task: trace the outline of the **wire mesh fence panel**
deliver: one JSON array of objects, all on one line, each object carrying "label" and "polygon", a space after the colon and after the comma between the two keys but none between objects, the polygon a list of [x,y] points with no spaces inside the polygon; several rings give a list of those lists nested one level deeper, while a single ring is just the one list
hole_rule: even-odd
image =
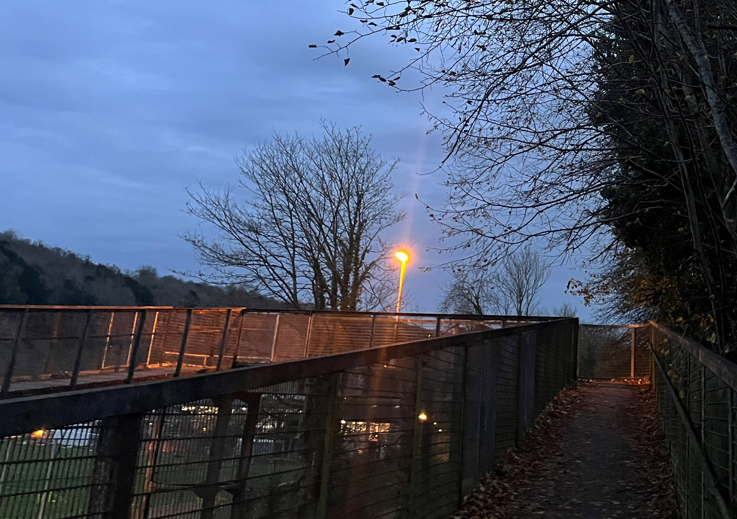
[{"label": "wire mesh fence panel", "polygon": [[486,330],[528,322],[540,322],[549,318],[498,318],[486,316],[450,317],[437,314],[399,314],[351,312],[249,311],[239,308],[193,309],[158,307],[12,307],[0,307],[0,371],[3,381],[2,396],[41,393],[135,382],[165,377],[177,377],[239,366],[333,354],[446,335]]},{"label": "wire mesh fence panel", "polygon": [[128,366],[129,358],[134,340],[135,330],[139,317],[139,313],[135,311],[125,311],[121,310],[113,313],[101,361],[100,369],[118,370]]},{"label": "wire mesh fence panel", "polygon": [[406,342],[434,337],[435,336],[436,320],[432,318],[420,319],[422,318],[414,318],[390,317],[379,317],[375,321],[373,339],[373,346],[382,346],[400,342]]},{"label": "wire mesh fence panel", "polygon": [[278,327],[274,344],[274,354],[272,360],[278,361],[300,359],[306,357],[306,343],[308,336],[308,329],[310,322],[310,316],[298,314],[283,314],[279,316]]},{"label": "wire mesh fence panel", "polygon": [[196,310],[193,315],[184,357],[186,366],[199,366],[203,368],[214,368],[218,362],[219,350],[223,335],[224,327],[228,314],[227,310]]},{"label": "wire mesh fence panel", "polygon": [[[546,405],[575,373],[575,319],[431,339],[283,364],[269,364],[193,377],[30,399],[34,404],[12,399],[0,402],[0,411],[40,430],[0,436],[0,518],[230,518],[351,517],[364,518],[448,518],[485,472],[492,470],[501,455],[519,441],[534,417],[533,408]],[[153,358],[151,345],[166,344],[165,329],[185,347],[187,310],[170,319],[149,311],[133,328],[133,320],[121,321],[135,330],[128,366]],[[237,355],[248,321],[214,312],[190,319],[203,336],[221,324],[221,338],[213,358]],[[438,320],[404,323],[428,334]],[[82,425],[59,425],[69,415],[86,418]],[[0,431],[20,426],[0,422]],[[310,324],[295,318],[295,329]],[[307,334],[299,334],[298,342],[306,342]]]},{"label": "wire mesh fence panel", "polygon": [[329,495],[326,517],[348,517],[355,516],[372,517],[391,516],[407,508],[413,453],[413,438],[417,409],[418,358],[409,357],[349,370],[340,376],[335,417],[337,432],[329,460]]},{"label": "wire mesh fence panel", "polygon": [[107,510],[90,510],[89,505],[92,494],[102,492],[110,483],[108,474],[95,472],[95,465],[99,459],[97,445],[101,432],[100,423],[92,423],[47,430],[40,430],[17,436],[5,437],[0,442],[0,517],[11,519],[83,517],[101,517]]},{"label": "wire mesh fence panel", "polygon": [[183,517],[196,512],[197,517],[232,517],[234,502],[240,509],[249,509],[249,517],[267,517],[282,509],[288,516],[300,500],[310,502],[314,489],[316,460],[314,454],[325,433],[319,428],[325,423],[319,410],[324,406],[326,395],[314,380],[300,380],[237,395],[230,395],[207,401],[200,401],[173,407],[150,414],[141,444],[137,475],[137,493],[133,502],[134,517],[148,518],[176,516]]},{"label": "wire mesh fence panel", "polygon": [[519,394],[520,390],[519,385],[520,356],[521,342],[519,336],[510,336],[499,339],[493,347],[485,349],[485,354],[493,356],[488,362],[494,363],[493,370],[495,376],[489,377],[489,382],[495,383],[495,396],[494,400],[493,427],[494,433],[492,450],[486,455],[482,468],[482,472],[488,472],[507,451],[515,446],[518,439],[518,430]]},{"label": "wire mesh fence panel", "polygon": [[241,363],[260,362],[271,359],[278,314],[265,314],[243,313],[241,319],[241,323],[239,327],[239,334],[240,338],[237,348],[237,361]]},{"label": "wire mesh fence panel", "polygon": [[439,336],[452,335],[463,333],[475,332],[501,328],[507,325],[506,321],[482,319],[478,320],[445,318],[440,321],[439,332]]},{"label": "wire mesh fence panel", "polygon": [[578,327],[572,325],[557,327],[544,334],[535,334],[534,360],[535,364],[534,373],[534,396],[533,413],[536,417],[564,386],[575,378],[576,339]]},{"label": "wire mesh fence panel", "polygon": [[737,468],[735,457],[735,387],[737,383],[737,367],[699,345],[681,337],[671,331],[651,323],[651,341],[658,367],[653,369],[660,411],[662,415],[680,507],[686,519],[699,518],[731,518],[737,509],[735,498],[735,472]]},{"label": "wire mesh fence panel", "polygon": [[630,339],[634,338],[634,356],[631,360],[632,365],[631,368],[633,378],[645,378],[649,377],[652,371],[652,361],[650,349],[650,326],[638,326],[630,330],[634,336]]},{"label": "wire mesh fence panel", "polygon": [[609,326],[605,325],[582,325],[580,329],[579,376],[586,378],[614,379],[627,378],[641,378],[650,374],[650,360],[648,347],[649,329],[646,325]]},{"label": "wire mesh fence panel", "polygon": [[425,518],[448,517],[456,510],[461,496],[461,475],[463,423],[462,411],[465,352],[460,347],[431,351],[421,359],[422,370],[420,380],[419,405],[420,411],[415,422],[417,426],[414,432],[413,453],[413,464],[410,480],[410,506],[416,516]]},{"label": "wire mesh fence panel", "polygon": [[[309,330],[309,342],[307,350],[307,356],[316,356],[368,348],[372,345],[379,345],[379,335],[377,331],[375,339],[372,333],[376,319],[371,315],[342,317],[333,315],[315,314],[312,319]],[[304,330],[307,331],[307,325]]]},{"label": "wire mesh fence panel", "polygon": [[185,332],[187,320],[187,310],[173,310],[171,311],[159,311],[156,330],[152,338],[152,343],[148,360],[150,366],[176,366],[181,344],[182,338]]}]

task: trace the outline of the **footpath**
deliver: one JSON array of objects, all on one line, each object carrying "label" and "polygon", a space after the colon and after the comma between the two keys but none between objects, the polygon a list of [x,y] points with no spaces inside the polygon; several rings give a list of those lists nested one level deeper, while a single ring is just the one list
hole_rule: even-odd
[{"label": "footpath", "polygon": [[563,391],[517,449],[507,454],[495,472],[486,477],[455,518],[482,519],[574,518],[601,519],[680,518],[673,493],[667,454],[650,387],[616,382],[581,382]]}]

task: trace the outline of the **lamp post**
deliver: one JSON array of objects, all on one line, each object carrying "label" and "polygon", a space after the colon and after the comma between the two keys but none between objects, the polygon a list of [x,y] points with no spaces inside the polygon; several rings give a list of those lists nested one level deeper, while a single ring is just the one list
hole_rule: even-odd
[{"label": "lamp post", "polygon": [[405,272],[406,264],[409,258],[409,255],[406,251],[400,250],[395,253],[395,258],[401,262],[400,279],[398,294],[397,308],[396,311],[399,315],[401,308],[401,304]]}]

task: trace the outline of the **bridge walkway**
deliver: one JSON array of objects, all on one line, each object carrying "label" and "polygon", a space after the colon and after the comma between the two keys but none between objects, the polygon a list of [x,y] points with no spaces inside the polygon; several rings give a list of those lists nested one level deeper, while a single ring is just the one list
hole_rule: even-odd
[{"label": "bridge walkway", "polygon": [[482,484],[484,491],[477,491],[458,515],[462,519],[476,516],[523,519],[539,517],[600,519],[675,518],[680,517],[675,499],[665,443],[656,417],[650,388],[621,382],[599,381],[591,382],[579,381],[575,388],[564,390],[539,427],[501,464],[499,469]]}]

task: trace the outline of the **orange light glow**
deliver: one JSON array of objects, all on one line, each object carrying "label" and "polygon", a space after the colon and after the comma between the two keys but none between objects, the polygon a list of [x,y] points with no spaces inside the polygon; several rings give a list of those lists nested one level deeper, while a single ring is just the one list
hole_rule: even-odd
[{"label": "orange light glow", "polygon": [[395,253],[396,260],[397,258],[400,262],[405,263],[407,262],[409,258],[409,254],[404,251],[400,250]]},{"label": "orange light glow", "polygon": [[43,429],[40,429],[33,432],[32,435],[33,438],[41,438],[43,437],[45,432]]},{"label": "orange light glow", "polygon": [[423,422],[427,420],[428,418],[425,412],[421,412],[418,416],[418,419]]}]

